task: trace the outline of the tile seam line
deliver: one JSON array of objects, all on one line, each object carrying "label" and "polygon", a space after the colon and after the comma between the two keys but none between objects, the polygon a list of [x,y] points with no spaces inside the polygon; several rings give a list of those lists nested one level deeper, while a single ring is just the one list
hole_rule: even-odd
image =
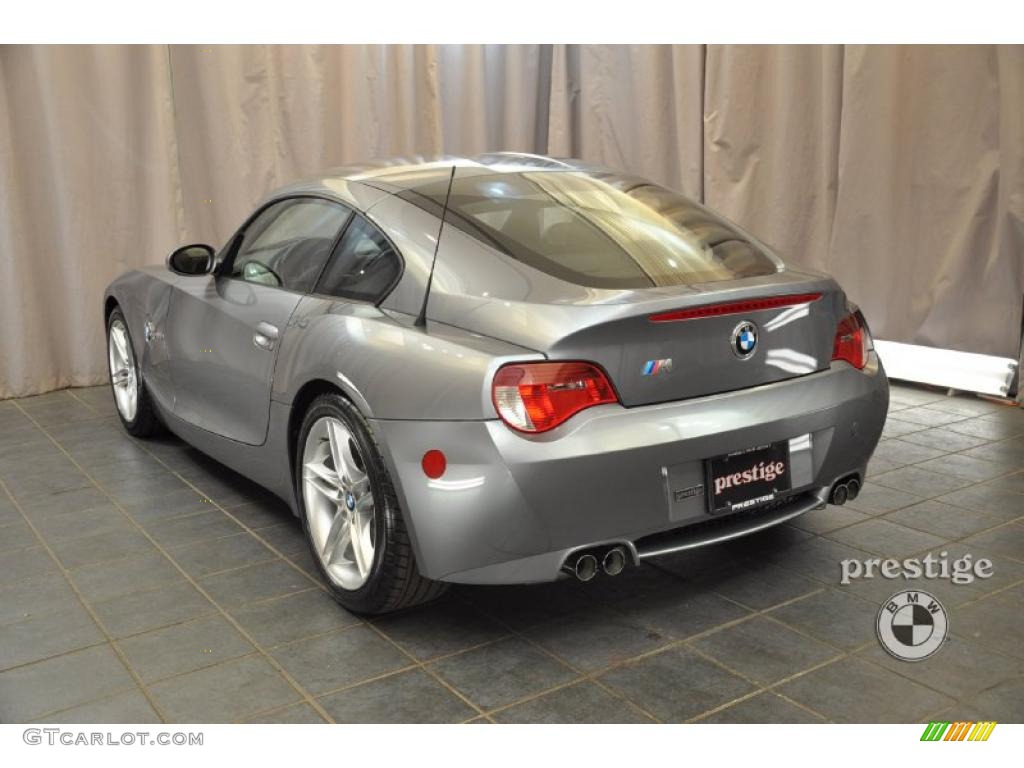
[{"label": "tile seam line", "polygon": [[[578,675],[578,679],[556,687],[555,689],[583,681],[592,682],[607,693],[630,703],[639,711],[660,723],[663,720],[623,693],[611,687],[599,678],[611,671],[673,649],[688,647],[690,642],[744,622],[769,611],[823,591],[822,587],[811,592],[758,611],[752,611],[747,615],[682,639],[671,640],[666,644],[634,656],[585,672],[555,652],[550,650],[522,632],[510,627],[513,634],[544,654],[566,666]],[[649,631],[661,632],[650,626],[633,620],[623,614],[613,606],[593,600],[594,604],[618,615],[634,625]],[[733,674],[738,674],[716,659],[708,658],[710,662],[719,666]],[[531,700],[552,691],[547,689],[531,695],[526,700]],[[523,702],[517,701],[492,710],[498,712]],[[750,611],[747,606],[719,595],[723,599]],[[553,623],[556,619],[528,628],[531,630],[543,625]],[[672,578],[684,581],[675,574],[666,571]],[[738,675],[752,684],[759,685],[742,675]],[[814,713],[825,719],[820,713]],[[838,656],[829,660],[834,661]],[[653,566],[662,570],[659,566]]]},{"label": "tile seam line", "polygon": [[[755,680],[722,662],[696,647],[688,646],[694,653],[708,661],[717,665],[753,685],[755,690],[721,706],[719,709],[738,703],[760,693],[770,692],[775,693],[775,689],[820,670],[833,665],[851,656],[848,652],[844,652],[817,663],[809,667],[770,683],[763,683]],[[805,704],[800,704],[803,708],[828,722],[832,722],[831,718]],[[704,717],[709,713],[704,713],[696,717]]]},{"label": "tile seam line", "polygon": [[[586,672],[560,655],[544,646],[524,632],[513,629],[513,633],[521,640],[548,657],[564,665],[578,676],[576,682],[583,680],[591,682],[605,692],[628,702],[635,708],[658,723],[663,723],[663,720],[641,704],[617,690],[598,678],[598,674],[602,674],[626,663],[626,661]],[[656,650],[665,650],[673,644],[671,643]],[[634,660],[632,656],[630,661]]]},{"label": "tile seam line", "polygon": [[[820,587],[809,592],[773,605],[767,608],[755,610],[739,602],[713,592],[718,597],[749,611],[746,615],[683,638],[674,640],[667,644],[638,655],[592,671],[591,676],[603,675],[610,671],[680,647],[691,649],[707,660],[757,687],[761,684],[731,668],[720,660],[698,650],[692,643],[749,621],[757,617],[761,617],[783,626],[815,642],[825,645],[834,651],[845,654],[845,650],[811,636],[799,629],[788,625],[769,615],[770,612],[824,591]],[[635,620],[623,613],[614,605],[601,604],[607,609],[629,622],[649,631],[661,632],[652,626]],[[547,653],[565,664],[569,663],[553,652]],[[812,710],[804,705],[800,705],[827,721],[825,716]],[[842,656],[833,656],[823,664],[837,660]],[[602,681],[595,679],[591,680],[599,685],[605,687]],[[672,578],[680,579],[677,575],[667,571]],[[663,570],[660,566],[654,565],[656,569]]]},{"label": "tile seam line", "polygon": [[[943,551],[948,545],[959,544],[970,544],[969,539],[981,534],[986,534],[1001,528],[1012,525],[1019,525],[1019,518],[1016,518],[955,538],[944,539],[940,544],[905,553],[885,555],[872,550],[856,547],[846,542],[831,538],[826,534],[820,535],[820,537],[834,543],[859,549],[882,560],[896,560],[901,563],[908,559],[917,559],[936,550]],[[1002,556],[1018,564],[1024,564],[1024,561],[1013,556],[1000,553],[994,553]],[[939,578],[934,581],[949,581],[952,586],[961,586],[952,583],[951,579]],[[903,525],[890,521],[885,521],[895,525]],[[902,526],[915,531],[907,526]],[[938,536],[932,533],[928,535]]]},{"label": "tile seam line", "polygon": [[[529,638],[525,637],[517,631],[513,629],[512,631],[514,635],[519,637],[527,642],[543,651],[546,654],[559,661],[567,666],[571,669],[579,674],[583,674],[572,665],[568,663],[565,659],[561,659],[560,657],[535,643]],[[599,672],[603,674],[611,669],[613,669],[622,664],[625,664],[634,661],[642,659],[646,657],[668,649],[669,648],[673,647],[674,643],[671,643],[668,645],[655,650],[624,661],[619,664],[610,666],[599,670],[595,670],[595,673]],[[819,589],[807,595],[803,595],[790,601],[786,601],[782,603],[775,605],[770,608],[755,612],[749,616],[743,617],[732,624],[738,624],[750,619],[755,615],[761,615],[765,614],[768,610],[773,610],[794,601],[802,599],[806,597],[810,596],[810,594],[816,594],[822,591],[822,589]],[[405,651],[400,645],[384,634],[374,626],[371,623],[369,626],[377,632],[381,637],[389,642],[396,647],[403,653],[410,656],[412,658],[422,667],[427,663],[432,663],[435,661],[439,660],[438,658],[432,659],[428,662],[421,663]],[[823,642],[807,634],[796,628],[792,627],[778,619],[774,617],[768,616],[765,618],[768,618],[773,621],[773,622],[786,627],[797,632],[802,635],[817,642]],[[178,476],[187,483],[191,486],[192,484],[178,473],[173,470],[167,465],[158,457],[154,455],[150,452],[144,446],[142,449],[154,456],[154,458],[170,470],[174,474]],[[830,663],[833,663],[841,658],[851,655],[841,648],[842,655],[834,658],[830,660],[821,666],[824,666]],[[705,633],[705,635],[709,634],[713,634],[721,629],[725,628],[725,625],[713,628]],[[977,485],[979,485],[987,481],[973,481],[963,488],[965,489]],[[676,641],[684,644],[688,644],[695,639],[699,639],[698,635],[682,641]],[[718,664],[724,668],[729,669],[726,666],[717,660],[710,657],[707,657],[709,661],[711,661]],[[590,678],[592,682],[607,690],[604,685],[600,681]],[[215,502],[214,501],[215,506],[219,507],[221,510],[223,512],[234,519],[225,509]],[[768,690],[769,688],[787,681],[788,680],[783,680],[776,683],[771,686],[766,687],[764,690]],[[502,709],[513,706],[522,702],[518,701],[508,705],[505,705]],[[471,649],[463,649],[463,651],[455,652],[449,655],[454,656]],[[621,697],[617,692],[609,691],[608,692],[618,697]],[[566,685],[572,684],[580,682],[580,680],[576,680],[565,684]],[[957,451],[946,454],[947,455],[954,455],[960,453],[960,451]],[[960,542],[960,538],[955,540],[951,540],[947,543]],[[1002,477],[1014,473],[1014,471],[1012,471],[998,477]],[[993,528],[1002,526],[1008,523],[1002,523],[997,526],[993,526]],[[872,666],[878,666],[873,664],[870,660],[863,660],[868,663],[872,663]],[[960,421],[966,420],[969,418],[978,418],[976,417],[966,417]],[[250,533],[254,532],[243,525]],[[747,681],[756,685],[752,679]],[[704,713],[704,715],[699,715],[696,717],[703,717],[708,713]],[[581,679],[588,679],[589,676],[585,676]],[[942,695],[946,695],[939,691],[935,691]],[[871,516],[874,518],[881,517],[881,515],[877,516]],[[424,669],[429,675],[430,670]],[[816,668],[812,668],[806,671],[812,671]],[[450,687],[441,681],[439,681],[447,687]],[[808,711],[812,712],[814,711],[805,707]],[[813,712],[819,716],[823,716],[819,713]],[[281,557],[287,561],[287,557],[286,559],[282,554]],[[832,645],[829,643],[823,643],[830,646]],[[728,670],[731,672],[736,673],[734,670]],[[740,676],[744,678],[742,679],[747,679],[746,676]],[[483,715],[484,711],[483,710],[479,710]],[[492,711],[500,711],[500,709],[496,709]],[[192,486],[194,488],[198,491],[198,488],[195,488],[195,486]],[[822,536],[822,538],[827,538],[827,536]],[[742,607],[747,608],[747,605]],[[970,450],[969,448],[963,450]],[[884,488],[887,486],[880,486]],[[831,538],[827,540],[832,541]],[[1010,588],[1011,587],[1007,587],[1003,589]],[[730,598],[723,598],[727,600]],[[483,645],[489,644],[488,642]],[[929,426],[928,428],[934,428]],[[893,512],[898,510],[892,510]],[[991,530],[990,528],[985,530]],[[842,543],[841,541],[836,543]],[[729,602],[735,602],[734,600]],[[620,613],[617,610],[616,613]],[[491,642],[497,642],[496,640]],[[697,650],[695,647],[693,650]],[[543,695],[542,693],[537,695]],[[525,699],[529,701],[529,698]],[[912,465],[906,465],[909,466],[914,466]],[[964,490],[962,489],[956,489],[959,490]],[[992,440],[988,442],[993,442]],[[899,490],[898,488],[894,490]],[[974,535],[973,533],[969,535]],[[965,536],[961,538],[966,538]],[[724,597],[723,595],[719,597]],[[605,607],[610,607],[609,605]],[[430,675],[433,677],[435,675]],[[461,699],[461,694],[459,694]],[[199,491],[201,493],[203,491]],[[674,574],[670,574],[674,576]],[[474,708],[476,708],[474,704]],[[829,718],[825,718],[826,720]],[[614,608],[611,609],[614,610]],[[931,686],[925,686],[930,687]]]},{"label": "tile seam line", "polygon": [[[125,516],[160,552],[187,581],[215,606],[222,616],[252,644],[272,668],[276,670],[295,691],[302,698],[306,699],[318,714],[329,722],[333,722],[333,718],[323,709],[311,694],[298,684],[296,680],[274,659],[255,640],[227,611],[219,602],[215,601],[209,593],[185,571],[180,566],[127,512],[119,501],[100,484],[96,482],[53,436],[16,402],[13,404],[42,431],[96,487],[102,493],[112,500],[111,501]],[[146,687],[141,683],[141,679],[136,676],[148,699],[152,700],[152,696]],[[121,662],[135,675],[134,671],[123,657]],[[157,709],[162,718],[166,721],[161,710]],[[80,596],[84,605],[87,602]],[[77,591],[77,587],[73,585],[73,589]],[[107,632],[104,626],[102,631]],[[221,507],[221,511],[226,513]]]},{"label": "tile seam line", "polygon": [[[783,569],[790,572],[804,577],[823,585],[828,588],[839,589],[842,586],[836,586],[836,582],[827,582],[820,579],[818,577],[805,574],[788,564],[787,560],[780,560],[773,563]],[[827,534],[811,534],[813,538],[821,539],[830,543],[848,547],[883,559],[890,557],[882,555],[850,545],[844,542],[829,538]],[[982,599],[987,596],[992,594],[996,594],[1016,585],[1020,581],[1016,581],[1008,585],[968,600],[962,605]],[[946,540],[942,544],[965,543],[965,539],[969,538],[974,535],[973,533],[957,539]],[[1019,523],[1022,518],[1018,517],[1000,524],[984,531],[979,532],[987,532],[1010,523]],[[905,555],[895,559],[905,559],[908,557],[915,557],[919,554],[925,554],[934,548],[927,548],[909,555]],[[863,601],[874,604],[874,601],[869,600],[861,595],[851,591],[849,594]],[[880,519],[889,512],[872,515],[868,519]],[[1021,562],[1012,557],[1006,556],[1011,560],[1015,562]],[[907,507],[903,507],[890,511],[895,512]],[[965,511],[972,511],[965,508]],[[798,544],[791,546],[799,546],[799,542]],[[944,579],[940,581],[950,581]]]},{"label": "tile seam line", "polygon": [[[420,668],[456,697],[463,701],[481,716],[487,717],[485,711],[479,707],[437,675],[424,664],[420,662],[403,648],[369,622],[363,622],[366,626],[412,661],[414,665]],[[290,566],[312,582],[314,586],[326,592],[324,586],[317,581],[257,533],[257,531],[251,528],[238,519],[217,501],[211,498],[210,503],[273,551]],[[160,457],[150,451],[147,446],[141,444],[140,448],[151,456],[172,474],[205,498],[209,498],[201,489],[176,470],[171,467]],[[317,701],[313,707],[327,722],[333,722],[333,718]],[[164,555],[184,574],[184,572],[167,552],[162,550]],[[255,642],[247,633],[246,638],[269,656],[269,653]],[[315,701],[316,697],[307,692],[311,701]],[[274,661],[275,667],[283,671],[282,667]],[[105,489],[97,483],[101,491],[107,493]],[[212,598],[203,591],[204,595],[213,602]],[[225,609],[221,609],[224,615],[228,615]],[[198,583],[193,583],[193,586],[199,587]],[[290,674],[287,679],[292,680]],[[107,496],[113,497],[108,492]],[[293,684],[297,686],[297,681]]]},{"label": "tile seam line", "polygon": [[[493,723],[483,710],[427,667],[427,664],[418,660],[370,622],[363,622],[380,637],[397,649],[426,674],[447,690],[465,703],[472,709],[489,721]],[[311,578],[308,574],[257,534],[255,530],[246,525],[239,520],[217,501],[210,499],[212,503],[226,515],[259,540],[276,552],[280,557],[305,576]],[[207,495],[189,480],[171,467],[160,457],[154,454],[147,446],[143,445],[139,447],[194,490],[208,499]],[[333,722],[333,718],[324,710],[313,707],[329,722]],[[323,585],[317,583],[314,585],[324,591]],[[165,553],[168,559],[173,559]]]},{"label": "tile seam line", "polygon": [[[1022,518],[1016,517],[1002,522],[987,528],[982,528],[967,534],[957,539],[950,539],[947,541],[959,541],[983,533],[987,533],[1006,524],[1015,523],[1019,523]],[[911,530],[936,536],[941,535],[931,531],[914,527],[910,524],[891,520],[885,520],[894,524],[901,525]],[[910,508],[902,508],[877,516],[882,519],[886,519],[889,515],[893,515],[905,511]],[[964,512],[973,512],[964,508],[956,508]],[[867,521],[857,521],[861,523]],[[843,528],[837,528],[836,530],[840,530]],[[978,514],[986,514],[975,512]],[[842,526],[845,528],[850,526]],[[1010,559],[1016,559],[1011,557]]]},{"label": "tile seam line", "polygon": [[[86,611],[101,633],[106,637],[106,641],[112,651],[136,686],[141,692],[162,722],[167,723],[166,716],[145,687],[141,679],[118,648],[114,644],[113,639],[92,608],[71,578],[68,571],[57,559],[53,552],[29,520],[16,498],[12,495],[5,481],[0,477],[0,487],[15,506],[40,540],[44,549],[60,570],[62,576],[69,587],[73,591],[81,606]],[[40,718],[53,713],[51,711],[38,714]]]},{"label": "tile seam line", "polygon": [[56,653],[13,665],[5,668],[0,668],[0,674],[14,671],[28,667],[34,664],[55,660],[82,651],[91,650],[112,643],[112,640],[101,639],[94,642]]},{"label": "tile seam line", "polygon": [[[43,723],[44,719],[65,713],[84,706],[106,702],[129,693],[137,692],[142,693],[135,688],[129,688],[122,690],[112,692],[90,700],[56,710],[51,711],[41,715],[28,722],[33,723]],[[166,725],[170,723],[162,722],[160,724]]]},{"label": "tile seam line", "polygon": [[[577,675],[576,679],[540,692],[535,692],[519,700],[488,711],[489,720],[493,713],[503,711],[511,707],[537,698],[572,684],[589,681],[608,694],[627,703],[642,714],[650,718],[656,723],[663,723],[661,719],[633,700],[596,678],[595,673],[608,671],[604,668],[590,672],[585,672],[559,655],[529,637],[526,632],[557,621],[554,619],[521,629],[516,628],[500,617],[485,612],[486,615],[508,630],[512,636],[527,644],[542,654],[565,666],[572,672]],[[586,597],[590,604],[596,607],[602,607],[602,604],[591,597]]]},{"label": "tile seam line", "polygon": [[[697,647],[695,643],[717,634],[758,618],[762,618],[791,631],[811,641],[829,648],[835,655],[793,676],[812,671],[820,666],[825,666],[838,660],[849,653],[846,649],[815,637],[798,627],[792,626],[770,614],[776,610],[801,601],[807,598],[824,592],[823,587],[762,609],[754,610],[738,602],[717,593],[718,597],[743,607],[752,612],[745,616],[687,637],[679,641],[682,646],[694,652],[708,661],[745,680],[760,689],[739,698],[742,700],[758,693],[763,692],[778,684],[764,684],[734,669],[723,661]],[[800,704],[804,709],[827,721],[830,719],[806,705]],[[709,713],[703,713],[694,717],[704,717]],[[655,651],[647,655],[655,655]]]},{"label": "tile seam line", "polygon": [[[489,646],[509,639],[514,636],[510,634],[505,634],[499,637],[464,648],[436,656],[401,667],[364,679],[345,684],[316,694],[319,699],[359,687],[365,684],[376,682],[418,670],[428,673],[423,667]],[[322,637],[337,632],[342,632],[364,624],[359,624],[341,628],[270,646],[269,650],[275,650],[299,643],[309,639]],[[470,719],[474,719],[485,715],[480,708],[469,705],[476,713]],[[450,685],[445,684],[441,686],[450,690]],[[406,656],[411,656],[411,652],[405,652]],[[397,644],[395,640],[391,644]],[[460,699],[466,699],[460,695]]]},{"label": "tile seam line", "polygon": [[367,622],[367,626],[382,639],[394,647],[402,654],[411,660],[415,666],[433,679],[440,685],[466,704],[481,716],[485,717],[489,722],[493,722],[488,715],[485,709],[481,707],[447,681],[441,675],[431,668],[432,662],[423,662],[415,658],[411,653],[381,630],[373,622]]}]

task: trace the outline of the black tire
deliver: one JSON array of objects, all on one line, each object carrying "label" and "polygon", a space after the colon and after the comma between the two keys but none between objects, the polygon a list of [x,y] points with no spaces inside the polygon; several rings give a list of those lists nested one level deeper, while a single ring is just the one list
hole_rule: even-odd
[{"label": "black tire", "polygon": [[[294,479],[298,511],[313,559],[333,598],[347,610],[364,615],[376,615],[391,612],[436,599],[446,591],[448,584],[429,580],[420,575],[399,503],[379,446],[369,425],[355,406],[338,394],[329,393],[317,397],[308,408],[297,436]],[[375,513],[374,525],[375,545],[373,564],[364,584],[357,589],[347,589],[336,583],[324,567],[310,531],[303,492],[302,459],[307,436],[315,422],[326,416],[337,418],[347,427],[359,451],[374,495]]]},{"label": "black tire", "polygon": [[[120,321],[124,326],[132,351],[133,363],[137,384],[137,406],[134,419],[130,421],[124,418],[119,409],[115,407],[119,418],[126,431],[133,436],[142,438],[152,436],[161,432],[163,428],[152,401],[145,386],[138,363],[138,356],[134,353],[135,348],[128,325],[120,308],[116,306],[107,318],[106,334],[108,346],[111,328],[115,321]],[[111,381],[111,392],[116,404],[113,381]],[[113,374],[109,369],[109,352],[108,355],[108,373]]]}]

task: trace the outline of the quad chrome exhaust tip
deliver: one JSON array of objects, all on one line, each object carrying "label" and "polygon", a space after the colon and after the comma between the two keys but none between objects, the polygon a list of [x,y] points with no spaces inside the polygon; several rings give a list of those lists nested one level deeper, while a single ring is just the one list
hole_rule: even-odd
[{"label": "quad chrome exhaust tip", "polygon": [[602,568],[605,574],[611,576],[615,576],[619,574],[624,570],[626,563],[626,555],[624,549],[620,546],[610,548],[602,559]]},{"label": "quad chrome exhaust tip", "polygon": [[584,582],[592,580],[598,574],[598,563],[597,558],[592,554],[586,553],[577,557],[570,567],[571,572],[579,581]]},{"label": "quad chrome exhaust tip", "polygon": [[621,574],[628,563],[626,547],[619,545],[615,546],[585,550],[569,556],[563,566],[565,572],[582,582],[590,581],[602,572],[609,576],[615,576]]},{"label": "quad chrome exhaust tip", "polygon": [[829,496],[829,503],[838,506],[842,505],[857,498],[861,487],[860,479],[856,476],[838,481],[833,487]]}]

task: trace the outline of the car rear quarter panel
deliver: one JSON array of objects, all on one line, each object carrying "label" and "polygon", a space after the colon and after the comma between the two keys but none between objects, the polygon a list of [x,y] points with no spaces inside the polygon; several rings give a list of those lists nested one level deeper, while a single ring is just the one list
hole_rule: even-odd
[{"label": "car rear quarter panel", "polygon": [[273,399],[290,404],[303,386],[312,381],[326,381],[341,389],[356,403],[367,418],[417,420],[477,420],[497,418],[490,397],[490,383],[494,370],[508,360],[541,359],[537,352],[434,322],[425,329],[414,325],[412,316],[385,312],[371,305],[310,296],[302,298],[284,334],[275,373]]}]

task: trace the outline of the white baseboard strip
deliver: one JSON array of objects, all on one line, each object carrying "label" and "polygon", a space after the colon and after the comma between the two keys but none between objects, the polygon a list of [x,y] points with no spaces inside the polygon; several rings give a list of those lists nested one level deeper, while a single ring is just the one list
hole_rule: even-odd
[{"label": "white baseboard strip", "polygon": [[875,347],[890,379],[940,386],[956,390],[1007,397],[1019,363],[1013,359],[888,341],[875,340]]}]

